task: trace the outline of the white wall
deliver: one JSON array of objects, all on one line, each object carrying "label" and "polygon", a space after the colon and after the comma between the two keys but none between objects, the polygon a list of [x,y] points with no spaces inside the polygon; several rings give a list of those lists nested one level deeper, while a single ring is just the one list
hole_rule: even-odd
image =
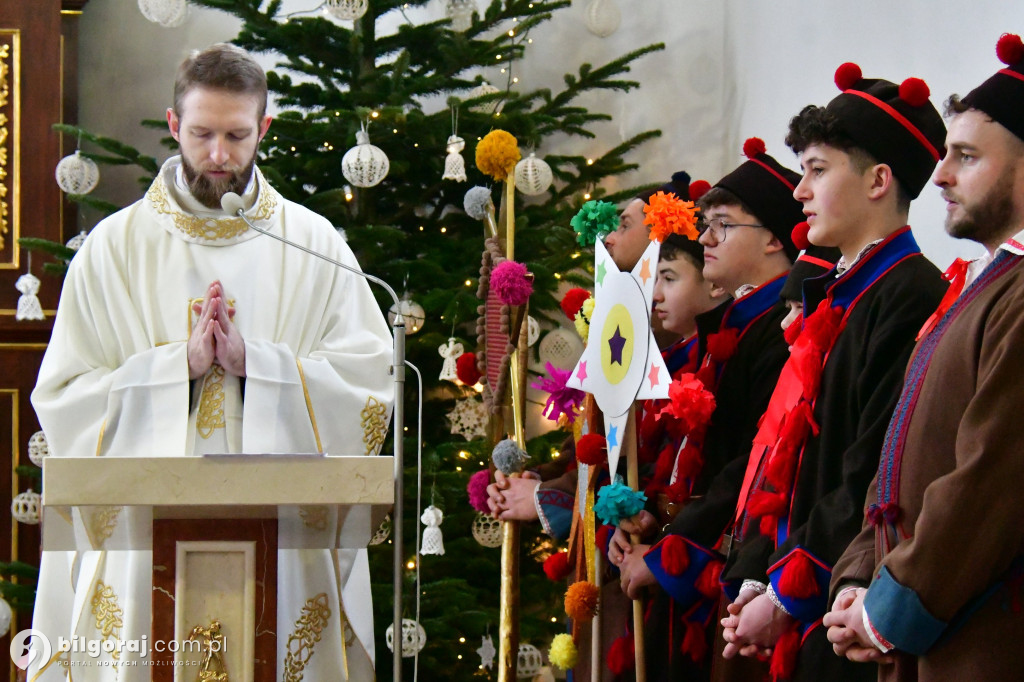
[{"label": "white wall", "polygon": [[[900,81],[912,75],[926,79],[938,103],[954,91],[963,94],[998,69],[993,46],[1002,31],[1024,32],[1024,4],[1010,0],[975,0],[971,5],[933,0],[616,0],[624,15],[621,28],[606,40],[593,36],[583,28],[583,11],[590,0],[574,0],[574,6],[534,32],[534,42],[524,63],[518,66],[519,88],[558,87],[563,73],[586,61],[597,65],[630,49],[652,42],[666,42],[666,50],[638,61],[629,77],[643,82],[643,88],[631,94],[603,93],[587,103],[616,117],[613,122],[598,127],[598,140],[561,140],[539,152],[596,154],[643,129],[660,128],[664,137],[642,148],[642,168],[626,182],[656,182],[681,169],[713,181],[739,163],[741,142],[750,135],[765,138],[770,153],[795,166],[797,162],[783,144],[788,120],[807,103],[823,104],[836,94],[832,73],[844,61],[858,61],[866,76]],[[125,140],[152,154],[163,157],[159,133],[139,127],[142,118],[162,118],[170,100],[174,69],[187,51],[235,36],[239,22],[223,13],[193,7],[188,21],[178,29],[165,29],[144,20],[133,0],[90,0],[81,19],[81,124],[90,130]],[[978,248],[946,238],[941,227],[943,207],[936,188],[930,187],[914,205],[910,218],[926,254],[942,268],[957,255],[974,255]],[[133,174],[106,169],[99,194],[124,203],[140,194]],[[425,10],[408,15],[413,22],[442,13],[443,1],[437,0]],[[315,7],[319,0],[284,0],[286,12]],[[498,86],[503,80],[496,67],[487,76]]]}]

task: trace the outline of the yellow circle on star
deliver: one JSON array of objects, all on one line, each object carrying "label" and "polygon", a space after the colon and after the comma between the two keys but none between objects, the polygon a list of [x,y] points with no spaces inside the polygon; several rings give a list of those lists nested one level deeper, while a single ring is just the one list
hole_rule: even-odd
[{"label": "yellow circle on star", "polygon": [[[633,353],[634,326],[629,310],[625,305],[620,303],[614,305],[607,314],[601,335],[601,367],[606,380],[613,385],[617,384],[624,379],[629,369]],[[618,353],[613,353],[613,346],[622,346]]]}]

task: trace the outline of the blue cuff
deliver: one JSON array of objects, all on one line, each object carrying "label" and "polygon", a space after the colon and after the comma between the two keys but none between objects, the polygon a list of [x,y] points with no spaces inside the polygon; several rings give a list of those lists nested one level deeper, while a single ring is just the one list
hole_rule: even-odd
[{"label": "blue cuff", "polygon": [[645,562],[659,584],[678,604],[683,609],[688,609],[701,600],[709,598],[697,588],[697,581],[706,566],[711,562],[720,559],[716,553],[681,536],[675,536],[681,538],[685,544],[688,561],[686,569],[680,575],[671,575],[665,569],[662,562],[662,547],[667,538],[663,539],[644,555]]},{"label": "blue cuff", "polygon": [[545,489],[537,488],[535,502],[539,520],[546,533],[555,538],[563,541],[569,538],[571,529],[574,497],[566,492],[555,489]]},{"label": "blue cuff", "polygon": [[887,567],[882,568],[870,586],[864,601],[864,608],[872,625],[882,637],[898,649],[917,656],[924,655],[944,633],[947,623],[936,618],[926,609],[915,591],[898,583],[892,576]]},{"label": "blue cuff", "polygon": [[[829,587],[831,576],[830,567],[801,547],[797,547],[768,569],[768,577],[773,590],[786,611],[802,623],[806,624],[815,622],[827,612]],[[802,562],[804,570],[800,572],[801,579],[797,586],[801,591],[798,595],[792,590],[794,577],[790,575],[782,579],[788,565],[796,561]],[[800,596],[805,592],[810,596]]]}]

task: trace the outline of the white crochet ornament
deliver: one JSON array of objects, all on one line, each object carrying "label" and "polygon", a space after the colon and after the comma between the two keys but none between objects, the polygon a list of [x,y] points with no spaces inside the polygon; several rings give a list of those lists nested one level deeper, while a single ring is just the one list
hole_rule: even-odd
[{"label": "white crochet ornament", "polygon": [[0,637],[6,636],[9,632],[13,614],[10,605],[0,596]]},{"label": "white crochet ornament", "polygon": [[324,12],[337,19],[349,21],[354,21],[364,16],[368,9],[368,0],[325,0],[324,7]]},{"label": "white crochet ornament", "polygon": [[457,342],[454,337],[448,339],[447,344],[443,344],[439,346],[438,351],[443,360],[442,369],[438,380],[457,381],[457,360],[464,352],[464,348],[462,344]]},{"label": "white crochet ornament", "polygon": [[405,321],[405,329],[408,336],[416,333],[422,328],[425,318],[425,312],[421,305],[412,300],[406,294],[399,302],[398,307],[394,303],[389,309],[388,314],[389,324],[393,324],[400,311]]},{"label": "white crochet ornament", "polygon": [[621,22],[621,13],[614,0],[592,0],[584,11],[584,22],[588,30],[599,37],[608,37],[617,30]]},{"label": "white crochet ornament", "polygon": [[532,678],[539,672],[543,662],[543,658],[541,652],[533,645],[526,643],[522,643],[519,647],[517,659],[517,678],[521,679],[528,678]]},{"label": "white crochet ornament", "polygon": [[421,522],[427,526],[423,532],[420,555],[444,555],[443,535],[440,526],[443,520],[443,514],[442,510],[430,504],[423,512],[420,518]]},{"label": "white crochet ornament", "polygon": [[30,438],[28,444],[28,455],[31,462],[36,466],[41,468],[43,459],[49,455],[48,447],[48,443],[44,432],[40,430],[34,433]]},{"label": "white crochet ornament", "polygon": [[41,320],[45,319],[40,302],[37,296],[41,283],[39,279],[30,273],[26,273],[18,278],[15,284],[16,288],[21,294],[18,301],[15,319],[19,321],[28,320]]},{"label": "white crochet ornament", "polygon": [[390,534],[391,530],[391,518],[389,514],[387,514],[381,524],[369,542],[369,545],[379,545],[386,541]]},{"label": "white crochet ornament", "polygon": [[445,162],[445,168],[442,179],[447,180],[453,180],[459,182],[465,182],[467,178],[465,167],[465,162],[461,154],[465,147],[465,143],[464,139],[456,135],[451,135],[447,141],[446,150],[447,154]]},{"label": "white crochet ornament", "polygon": [[147,20],[167,28],[174,28],[182,25],[187,17],[188,7],[186,0],[137,0],[140,11]]},{"label": "white crochet ornament", "polygon": [[495,548],[502,546],[502,534],[501,521],[479,511],[473,521],[471,530],[474,538],[479,544],[485,547]]},{"label": "white crochet ornament", "polygon": [[522,193],[529,196],[541,194],[551,186],[553,179],[553,174],[549,165],[542,159],[536,158],[535,153],[531,153],[528,157],[519,161],[515,167],[515,187]]},{"label": "white crochet ornament", "polygon": [[527,321],[527,345],[532,347],[538,340],[540,332],[539,324],[536,319],[531,316],[528,316]]},{"label": "white crochet ornament", "polygon": [[[501,92],[500,89],[491,85],[486,81],[471,89],[467,94],[467,99],[473,99]],[[481,103],[472,107],[473,110],[482,113],[490,113],[495,106],[495,100],[488,100],[487,102]]]},{"label": "white crochet ornament", "polygon": [[452,22],[452,29],[456,31],[463,32],[470,28],[472,24],[472,16],[474,12],[479,11],[475,0],[447,0],[446,5],[446,15]]},{"label": "white crochet ornament", "polygon": [[65,245],[67,247],[77,252],[84,243],[88,235],[88,233],[84,231],[80,231],[77,235],[73,236]]},{"label": "white crochet ornament", "polygon": [[[401,655],[405,658],[412,657],[422,649],[426,642],[426,634],[424,629],[415,620],[409,619],[402,619],[401,646]],[[394,642],[393,623],[386,629],[386,643],[390,651],[394,651]]]},{"label": "white crochet ornament", "polygon": [[343,175],[348,182],[357,187],[366,188],[376,186],[386,177],[389,171],[389,160],[385,152],[371,143],[367,130],[356,131],[357,145],[346,152],[341,163]]},{"label": "white crochet ornament", "polygon": [[547,334],[539,344],[538,355],[540,362],[544,364],[549,362],[560,369],[566,370],[574,368],[584,350],[583,342],[576,334],[562,327],[558,327]]},{"label": "white crochet ornament", "polygon": [[468,441],[486,436],[486,427],[488,420],[488,414],[481,400],[473,398],[466,398],[456,402],[455,407],[446,415],[451,425],[451,434],[456,435],[463,435]]},{"label": "white crochet ornament", "polygon": [[79,149],[73,154],[67,156],[60,160],[55,171],[55,178],[61,190],[68,194],[87,194],[97,187],[100,176],[98,166],[91,160],[81,155]]},{"label": "white crochet ornament", "polygon": [[482,636],[482,645],[475,651],[481,656],[481,668],[491,669],[493,665],[495,656],[497,652],[491,637],[487,636]]},{"label": "white crochet ornament", "polygon": [[41,499],[39,494],[32,490],[28,490],[14,497],[11,504],[11,515],[19,522],[32,525],[38,524],[41,504]]}]

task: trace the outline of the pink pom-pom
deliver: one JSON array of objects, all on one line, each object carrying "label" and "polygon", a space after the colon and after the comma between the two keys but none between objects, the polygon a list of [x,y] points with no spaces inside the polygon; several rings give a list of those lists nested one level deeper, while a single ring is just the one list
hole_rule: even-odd
[{"label": "pink pom-pom", "polygon": [[791,233],[791,238],[794,245],[798,250],[806,250],[809,246],[808,235],[809,229],[809,225],[806,221],[802,221],[795,226]]},{"label": "pink pom-pom", "polygon": [[996,53],[999,60],[1005,64],[1009,65],[1013,65],[1024,59],[1024,43],[1019,35],[1007,33],[1001,36],[997,42]]},{"label": "pink pom-pom", "polygon": [[751,137],[744,142],[742,150],[744,155],[748,158],[751,159],[760,154],[766,153],[766,147],[765,143],[762,139],[755,137]]},{"label": "pink pom-pom", "polygon": [[930,89],[924,80],[915,77],[911,77],[904,80],[899,87],[899,94],[900,98],[912,106],[919,107],[927,103],[930,95]]},{"label": "pink pom-pom", "polygon": [[690,184],[689,189],[690,201],[698,201],[705,193],[711,189],[711,184],[705,180],[696,180]]},{"label": "pink pom-pom", "polygon": [[489,472],[486,468],[473,474],[470,478],[467,485],[467,490],[470,506],[476,510],[483,513],[489,513],[487,487],[489,484]]},{"label": "pink pom-pom", "polygon": [[847,62],[840,65],[835,72],[834,79],[835,83],[839,90],[844,91],[851,89],[863,77],[861,69],[856,63]]},{"label": "pink pom-pom", "polygon": [[504,304],[512,306],[524,305],[527,301],[533,289],[532,282],[527,278],[528,272],[525,266],[514,261],[506,260],[492,270],[490,283],[491,289]]}]

